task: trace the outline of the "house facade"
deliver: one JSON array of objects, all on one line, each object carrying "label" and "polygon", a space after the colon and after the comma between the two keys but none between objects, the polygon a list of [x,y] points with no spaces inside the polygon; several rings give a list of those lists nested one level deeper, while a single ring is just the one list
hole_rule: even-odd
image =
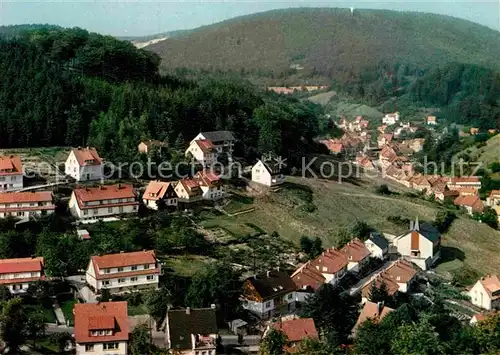
[{"label": "house facade", "polygon": [[72,149],[65,163],[65,174],[71,177],[77,181],[103,180],[103,163],[101,158],[95,148],[89,147],[83,148],[79,147]]},{"label": "house facade", "polygon": [[215,304],[213,308],[189,308],[184,309],[168,310],[163,324],[162,328],[165,333],[165,347],[173,353],[185,355],[215,355],[217,342],[218,333]]},{"label": "house facade", "polygon": [[194,180],[197,180],[200,187],[202,191],[202,198],[206,200],[216,201],[224,198],[225,194],[224,184],[220,178],[214,173],[208,170],[203,170],[205,171],[200,171],[194,176]]},{"label": "house facade", "polygon": [[133,214],[138,212],[138,203],[133,185],[121,184],[115,185],[102,185],[95,187],[82,187],[74,189],[71,195],[68,206],[72,215],[77,218],[83,220],[96,219],[126,214]]},{"label": "house facade", "polygon": [[197,179],[184,178],[184,179],[179,180],[175,187],[175,191],[179,202],[187,203],[196,202],[202,200],[203,196],[203,192],[201,188]]},{"label": "house facade", "polygon": [[86,282],[94,289],[96,293],[100,293],[102,289],[107,289],[112,293],[121,293],[147,289],[157,289],[161,270],[158,262],[153,251],[142,251],[135,252],[111,254],[100,256],[93,256],[90,261],[86,273]]},{"label": "house facade", "polygon": [[382,123],[386,125],[393,125],[397,122],[399,121],[400,117],[399,113],[397,112],[393,113],[387,114],[382,118]]},{"label": "house facade", "polygon": [[473,215],[475,213],[482,213],[484,210],[484,206],[483,202],[480,198],[479,195],[475,194],[476,195],[461,195],[455,198],[453,202],[455,205],[461,207],[465,209],[469,215]]},{"label": "house facade", "polygon": [[491,207],[498,206],[500,205],[500,190],[492,190],[487,198],[486,203],[487,205]]},{"label": "house facade", "polygon": [[166,143],[158,140],[147,140],[145,141],[141,141],[138,145],[138,152],[142,154],[150,154],[154,151],[160,151],[160,154],[162,148],[167,146]]},{"label": "house facade", "polygon": [[6,286],[12,294],[20,294],[26,292],[30,284],[37,281],[45,279],[44,270],[44,261],[43,257],[36,257],[34,258],[0,259],[0,285]]},{"label": "house facade", "polygon": [[275,186],[284,183],[285,179],[284,175],[279,172],[279,169],[274,168],[258,159],[256,164],[252,168],[252,181],[269,187]]},{"label": "house facade", "polygon": [[73,310],[74,316],[74,338],[76,345],[76,355],[94,355],[98,354],[127,355],[128,351],[129,329],[127,303],[125,300],[120,302],[82,303],[76,303]]},{"label": "house facade", "polygon": [[178,197],[175,191],[174,183],[170,182],[163,182],[158,180],[156,181],[150,181],[143,195],[142,199],[145,206],[150,209],[157,210],[159,209],[159,204],[163,204],[166,208],[173,208],[177,207],[178,201]]},{"label": "house facade", "polygon": [[53,195],[51,191],[36,192],[9,192],[0,194],[0,218],[3,218],[11,216],[19,219],[22,221],[26,221],[33,217],[35,217],[54,213],[55,207],[53,200]]},{"label": "house facade", "polygon": [[389,245],[388,241],[381,235],[377,233],[371,233],[370,236],[364,243],[366,247],[369,251],[371,256],[372,257],[380,259],[384,259],[387,257]]},{"label": "house facade", "polygon": [[231,155],[235,140],[233,133],[229,131],[212,131],[208,132],[201,132],[192,140],[209,140],[215,147],[218,154],[225,152]]},{"label": "house facade", "polygon": [[254,314],[261,319],[267,319],[272,317],[277,314],[284,314],[295,310],[296,290],[295,284],[286,272],[277,270],[273,270],[246,279],[243,285],[242,302],[243,308]]},{"label": "house facade", "polygon": [[358,272],[369,262],[370,252],[363,242],[356,238],[347,243],[347,244],[339,250],[345,254],[348,262],[347,271]]},{"label": "house facade", "polygon": [[0,156],[0,192],[7,192],[19,190],[23,188],[23,169],[21,161],[19,157],[14,155],[8,156]]},{"label": "house facade", "polygon": [[427,119],[427,125],[435,125],[437,124],[437,120],[436,116],[428,116]]},{"label": "house facade", "polygon": [[420,224],[417,217],[415,221],[410,223],[410,230],[399,236],[394,239],[393,243],[399,254],[403,256],[424,270],[428,269],[439,259],[441,252],[441,236],[438,230],[433,226],[427,223]]},{"label": "house facade", "polygon": [[191,155],[196,162],[200,164],[204,167],[208,167],[216,163],[218,154],[218,152],[215,146],[211,141],[206,139],[200,140],[193,140],[190,144],[185,153],[186,156]]},{"label": "house facade", "polygon": [[468,293],[471,299],[471,303],[481,308],[488,310],[500,310],[500,278],[496,275],[487,275],[476,282],[476,284],[470,289]]}]

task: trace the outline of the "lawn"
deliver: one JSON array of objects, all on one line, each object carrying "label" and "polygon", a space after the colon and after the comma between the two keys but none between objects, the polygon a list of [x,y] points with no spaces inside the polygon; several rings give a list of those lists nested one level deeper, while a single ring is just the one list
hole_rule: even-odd
[{"label": "lawn", "polygon": [[168,256],[165,260],[161,260],[166,264],[163,267],[171,268],[177,275],[189,277],[204,270],[206,265],[214,261],[214,260],[208,257],[201,256],[195,255],[182,255],[178,256]]},{"label": "lawn", "polygon": [[31,305],[26,305],[27,308],[32,308],[41,309],[43,313],[45,323],[50,323],[54,324],[57,323],[56,317],[54,312],[52,308],[46,308],[40,305],[35,305],[29,304]]},{"label": "lawn", "polygon": [[128,303],[128,315],[130,316],[143,315],[148,314],[148,310],[145,304],[142,303],[138,305],[134,306],[129,302]]},{"label": "lawn", "polygon": [[60,304],[61,309],[67,322],[71,325],[73,325],[73,320],[74,322],[73,315],[73,311],[74,305],[79,302],[78,301],[74,299],[70,299],[62,302]]}]

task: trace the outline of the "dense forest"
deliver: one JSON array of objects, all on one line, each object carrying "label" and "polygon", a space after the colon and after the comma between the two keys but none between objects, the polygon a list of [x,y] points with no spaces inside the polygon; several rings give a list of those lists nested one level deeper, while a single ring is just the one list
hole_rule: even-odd
[{"label": "dense forest", "polygon": [[158,74],[159,59],[156,54],[138,49],[129,43],[76,28],[65,30],[44,27],[18,33],[15,38],[0,41],[0,74],[3,80],[0,86],[0,134],[3,138],[0,147],[68,145],[74,146],[88,144],[97,146],[107,158],[124,158],[135,154],[138,142],[142,139],[161,139],[180,148],[201,130],[231,129],[240,143],[238,155],[250,158],[269,152],[286,156],[295,155],[311,149],[312,138],[318,134],[321,109],[311,103],[274,96],[258,91],[249,83],[230,77],[208,77],[195,82]]},{"label": "dense forest", "polygon": [[339,89],[346,92],[356,99],[361,100],[372,106],[378,106],[386,112],[399,110],[407,113],[420,107],[433,108],[439,120],[445,119],[450,123],[472,125],[483,129],[500,128],[500,73],[477,65],[456,63],[451,63],[443,67],[437,67],[430,70],[424,71],[408,64],[401,64],[389,65],[385,63],[375,68],[368,69],[361,74],[352,76],[347,82],[337,85]]}]

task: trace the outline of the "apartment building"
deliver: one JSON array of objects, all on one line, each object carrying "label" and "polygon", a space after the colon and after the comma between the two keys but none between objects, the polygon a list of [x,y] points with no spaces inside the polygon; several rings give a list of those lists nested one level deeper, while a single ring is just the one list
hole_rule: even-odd
[{"label": "apartment building", "polygon": [[9,156],[0,156],[0,192],[7,192],[12,191],[19,190],[23,188],[23,170],[21,161],[18,156],[11,155]]},{"label": "apartment building", "polygon": [[70,176],[77,181],[103,180],[103,163],[101,158],[95,148],[89,147],[82,148],[82,147],[72,149],[65,163],[65,174]]},{"label": "apartment building", "polygon": [[53,195],[51,191],[36,192],[7,192],[0,195],[0,218],[4,218],[10,216],[15,217],[23,221],[29,220],[29,218],[54,213],[55,207],[53,200]]},{"label": "apartment building", "polygon": [[127,346],[129,338],[129,332],[127,302],[123,301],[119,302],[81,303],[75,304],[73,311],[74,315],[74,337],[76,345],[76,355],[100,355],[104,354],[113,355],[127,355],[128,351]]},{"label": "apartment building", "polygon": [[71,214],[77,218],[85,220],[102,218],[124,214],[128,214],[137,213],[139,204],[136,198],[135,190],[132,185],[124,184],[117,184],[113,185],[102,185],[95,187],[82,187],[74,189],[71,195],[69,203],[69,207]]},{"label": "apartment building", "polygon": [[43,270],[44,265],[44,261],[43,257],[38,257],[34,258],[27,258],[5,259],[0,259],[0,285],[6,286],[12,294],[18,294],[26,292],[30,284],[34,282],[45,278]]},{"label": "apartment building", "polygon": [[119,293],[152,288],[157,290],[160,272],[160,266],[153,251],[140,251],[138,252],[131,252],[105,255],[101,256],[93,256],[90,261],[86,273],[86,281],[98,294],[103,289],[107,289],[112,293]]}]

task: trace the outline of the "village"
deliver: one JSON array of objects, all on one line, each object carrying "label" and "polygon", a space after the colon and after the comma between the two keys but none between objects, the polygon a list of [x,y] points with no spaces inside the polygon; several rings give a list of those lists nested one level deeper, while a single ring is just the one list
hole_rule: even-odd
[{"label": "village", "polygon": [[[243,310],[236,319],[226,319],[227,328],[221,329],[215,313],[220,305],[215,302],[208,308],[167,309],[160,323],[146,314],[140,316],[128,314],[127,300],[114,300],[114,296],[160,290],[166,267],[163,261],[169,255],[160,255],[156,250],[140,250],[92,256],[85,271],[66,277],[75,295],[74,307],[70,311],[72,321],[66,320],[57,301],[53,305],[57,323],[48,325],[47,332],[67,332],[73,335],[74,347],[77,354],[126,354],[131,332],[141,324],[147,327],[153,343],[159,347],[193,355],[214,355],[220,345],[248,353],[258,353],[260,344],[274,329],[284,332],[288,340],[285,351],[291,352],[308,338],[319,339],[320,334],[313,319],[300,317],[300,310],[325,284],[339,287],[358,299],[359,312],[350,337],[355,338],[359,326],[368,319],[378,323],[395,309],[391,307],[401,297],[427,297],[429,282],[436,278],[432,269],[441,257],[441,234],[437,228],[415,216],[400,235],[374,231],[365,236],[352,235],[350,241],[338,248],[329,246],[308,257],[290,251],[289,271],[278,267],[255,273],[246,267],[241,286],[237,296]],[[222,202],[231,199],[230,180],[212,169],[223,155],[228,162],[233,161],[232,148],[238,143],[230,131],[200,132],[185,149],[185,156],[199,168],[193,176],[169,181],[154,179],[140,186],[133,182],[108,182],[105,178],[104,160],[92,146],[71,148],[64,164],[65,185],[73,186],[68,197],[56,199],[53,191],[43,186],[23,186],[23,163],[19,156],[12,155],[0,157],[0,178],[3,182],[0,197],[0,218],[15,218],[17,224],[57,213],[61,208],[74,219],[74,231],[83,242],[92,238],[91,225],[102,223],[119,223],[123,220],[138,218],[143,208],[153,213],[190,214],[194,208],[222,209]],[[476,176],[449,176],[418,173],[412,155],[422,150],[424,138],[398,139],[406,132],[415,133],[418,128],[409,123],[403,123],[398,113],[383,116],[375,138],[369,128],[370,122],[359,116],[351,121],[342,118],[337,126],[345,132],[341,138],[320,140],[332,155],[350,160],[367,174],[372,171],[382,174],[383,178],[419,192],[441,203],[452,203],[472,215],[490,207],[500,214],[500,191],[493,190],[486,201],[480,200],[481,179]],[[500,308],[500,278],[496,275],[483,275],[473,286],[462,292],[460,302],[449,300],[461,320],[475,324]],[[14,295],[22,295],[39,283],[56,280],[46,273],[44,257],[34,256],[30,258],[0,259],[0,273],[3,285]],[[281,169],[264,158],[245,168],[247,191],[259,195],[273,194],[287,180]],[[160,152],[165,142],[147,140],[138,143],[137,151],[145,156]],[[437,125],[436,116],[428,116],[424,124],[430,127]],[[387,299],[382,301],[374,295],[380,289]],[[63,347],[72,348],[70,340]]]}]

